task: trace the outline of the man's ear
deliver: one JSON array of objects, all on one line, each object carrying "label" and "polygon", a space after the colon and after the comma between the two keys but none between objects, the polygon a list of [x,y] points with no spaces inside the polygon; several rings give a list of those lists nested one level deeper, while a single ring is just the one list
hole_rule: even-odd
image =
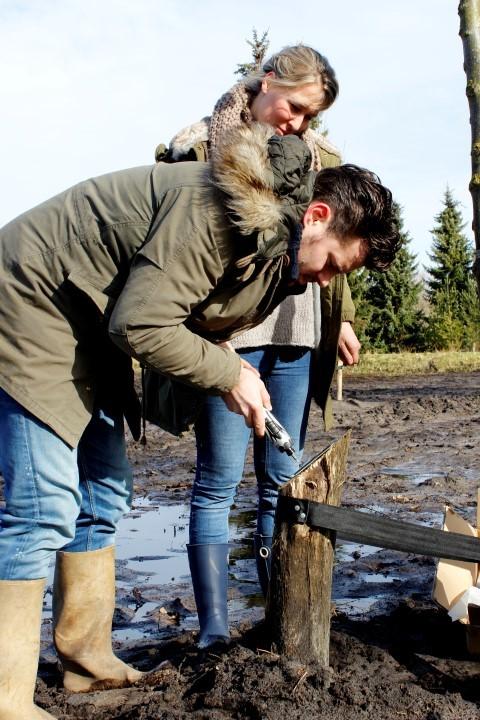
[{"label": "man's ear", "polygon": [[303,218],[303,223],[304,227],[312,224],[327,223],[331,220],[332,212],[330,206],[324,202],[320,201],[313,201],[308,207]]}]

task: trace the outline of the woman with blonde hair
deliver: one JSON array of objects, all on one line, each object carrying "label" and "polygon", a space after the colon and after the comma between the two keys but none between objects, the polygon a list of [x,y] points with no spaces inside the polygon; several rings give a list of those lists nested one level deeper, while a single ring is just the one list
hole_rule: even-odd
[{"label": "woman with blonde hair", "polygon": [[[288,297],[264,322],[233,339],[230,347],[259,373],[269,392],[274,414],[290,433],[299,457],[303,449],[311,396],[322,407],[326,427],[330,424],[329,393],[338,351],[344,363],[351,364],[358,360],[359,343],[351,326],[355,312],[344,276],[339,276],[320,292],[318,285],[309,282],[305,293]],[[311,168],[316,170],[340,165],[339,152],[322,135],[309,128],[311,121],[332,105],[338,95],[338,84],[334,71],[325,57],[307,45],[288,46],[267,60],[260,69],[236,84],[218,100],[211,115],[179,132],[172,140],[168,149],[157,147],[156,160],[168,162],[191,160],[206,161],[229,131],[240,124],[255,121],[270,124],[279,136],[295,134],[307,144],[311,154]],[[220,396],[210,396],[202,400],[200,413],[195,424],[197,447],[196,475],[192,493],[188,553],[200,628],[199,647],[207,647],[217,640],[228,640],[227,591],[228,563],[228,517],[242,474],[251,430],[239,415],[231,413]],[[269,560],[278,488],[296,472],[298,465],[291,457],[281,453],[263,438],[254,436],[254,461],[259,497],[254,547],[261,588],[265,596],[268,588]]]}]

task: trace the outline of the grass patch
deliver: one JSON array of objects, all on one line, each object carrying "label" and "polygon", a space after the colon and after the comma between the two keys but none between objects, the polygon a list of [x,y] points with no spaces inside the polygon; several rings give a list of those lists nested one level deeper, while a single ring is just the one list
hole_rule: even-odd
[{"label": "grass patch", "polygon": [[[413,374],[433,374],[439,372],[461,372],[480,371],[480,352],[451,352],[402,353],[377,353],[361,352],[360,363],[356,367],[344,367],[346,373],[359,376],[377,376],[381,375],[398,376]],[[140,375],[140,364],[133,359],[133,366],[136,374]]]},{"label": "grass patch", "polygon": [[345,370],[350,374],[361,376],[387,375],[392,376],[398,376],[416,374],[433,374],[439,372],[467,372],[480,370],[480,352],[427,352],[425,353],[362,353],[359,365]]}]

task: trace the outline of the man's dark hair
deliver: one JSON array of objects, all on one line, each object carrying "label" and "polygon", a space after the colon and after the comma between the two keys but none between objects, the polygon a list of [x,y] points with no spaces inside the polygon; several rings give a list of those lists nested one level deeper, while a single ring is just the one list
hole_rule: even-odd
[{"label": "man's dark hair", "polygon": [[323,169],[317,173],[312,200],[322,201],[329,205],[333,213],[328,229],[342,239],[354,235],[366,240],[368,251],[365,266],[370,269],[384,271],[388,269],[401,245],[398,227],[393,208],[391,191],[382,185],[380,179],[373,172],[351,164],[347,164],[336,167]]}]

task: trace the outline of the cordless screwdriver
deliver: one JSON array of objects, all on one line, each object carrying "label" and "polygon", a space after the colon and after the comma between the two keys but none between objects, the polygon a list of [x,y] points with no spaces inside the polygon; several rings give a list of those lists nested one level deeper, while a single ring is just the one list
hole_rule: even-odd
[{"label": "cordless screwdriver", "polygon": [[284,452],[298,463],[299,461],[295,453],[295,449],[291,438],[285,429],[269,410],[265,409],[265,426],[266,434],[271,442],[282,452]]}]

